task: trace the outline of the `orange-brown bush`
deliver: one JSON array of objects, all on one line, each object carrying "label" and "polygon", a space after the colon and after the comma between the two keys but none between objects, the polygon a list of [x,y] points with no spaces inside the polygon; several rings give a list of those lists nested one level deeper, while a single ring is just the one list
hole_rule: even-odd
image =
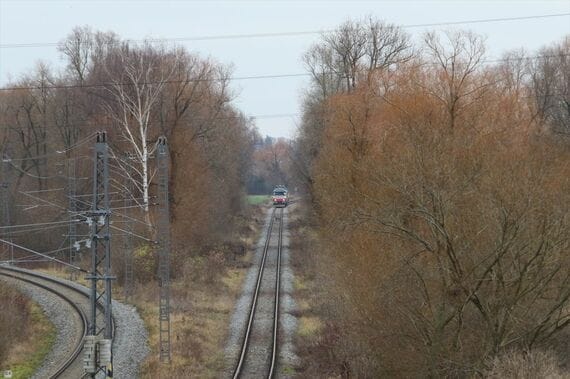
[{"label": "orange-brown bush", "polygon": [[[335,347],[335,353],[353,376],[463,377],[481,373],[489,359],[515,347],[530,349],[553,342],[551,337],[569,325],[570,287],[570,150],[540,132],[527,99],[497,79],[501,74],[489,68],[470,71],[460,85],[452,82],[445,67],[408,64],[393,72],[380,72],[375,83],[364,83],[349,94],[339,94],[326,100],[329,119],[313,169],[314,190],[327,257],[322,259],[322,271],[332,284],[329,295],[336,300],[330,310],[342,331],[341,343]],[[454,57],[457,71],[465,65],[460,55]]]}]

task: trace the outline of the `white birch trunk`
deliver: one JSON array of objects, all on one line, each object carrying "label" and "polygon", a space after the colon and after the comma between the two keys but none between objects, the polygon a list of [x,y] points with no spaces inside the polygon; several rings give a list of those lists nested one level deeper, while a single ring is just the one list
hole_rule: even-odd
[{"label": "white birch trunk", "polygon": [[[140,207],[144,211],[146,221],[152,230],[149,208],[150,197],[149,190],[151,181],[153,177],[153,171],[149,166],[149,160],[154,151],[155,147],[148,144],[149,130],[152,111],[166,83],[172,75],[176,66],[175,62],[165,67],[154,66],[141,55],[137,58],[122,55],[123,71],[122,75],[114,80],[111,92],[116,103],[108,106],[109,113],[120,126],[123,137],[132,145],[136,162],[132,164],[119,165],[124,170],[130,168],[134,169],[135,175],[128,172],[124,173],[125,177],[130,178],[141,195]],[[132,91],[127,91],[124,84],[127,84]]]},{"label": "white birch trunk", "polygon": [[142,187],[143,205],[144,211],[148,213],[149,209],[149,183],[148,160],[148,147],[145,142],[143,145],[143,153],[141,162],[142,166]]}]

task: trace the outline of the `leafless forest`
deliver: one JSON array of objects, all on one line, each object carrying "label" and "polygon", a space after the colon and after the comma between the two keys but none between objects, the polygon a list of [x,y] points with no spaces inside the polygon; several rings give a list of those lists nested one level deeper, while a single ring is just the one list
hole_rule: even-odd
[{"label": "leafless forest", "polygon": [[[113,267],[117,275],[116,294],[120,296],[124,280],[124,250],[134,251],[135,293],[138,303],[156,307],[156,278],[157,258],[153,251],[156,238],[156,141],[161,134],[169,139],[171,172],[170,185],[172,228],[172,278],[176,281],[185,277],[210,283],[218,279],[221,251],[227,251],[243,224],[245,185],[253,154],[254,143],[260,138],[248,119],[232,105],[234,94],[229,88],[230,69],[224,65],[178,48],[155,43],[122,41],[115,33],[95,31],[88,27],[77,27],[59,44],[58,49],[67,65],[65,72],[57,73],[41,63],[29,74],[0,91],[0,137],[3,155],[2,180],[6,185],[2,210],[8,211],[10,223],[21,227],[1,229],[1,237],[19,245],[42,252],[67,262],[71,251],[70,240],[79,243],[78,261],[88,262],[85,244],[88,228],[69,212],[71,200],[77,213],[91,208],[92,172],[92,152],[96,131],[106,130],[110,144],[110,186],[113,223]],[[46,263],[34,263],[42,260],[13,248],[2,246],[2,260],[10,260],[11,250],[16,250],[15,258],[26,267],[40,267]],[[180,330],[174,350],[189,345]],[[185,311],[185,302],[177,300],[173,313]],[[76,223],[75,235],[71,236],[66,224]],[[18,334],[11,334],[1,342],[7,344]]]}]

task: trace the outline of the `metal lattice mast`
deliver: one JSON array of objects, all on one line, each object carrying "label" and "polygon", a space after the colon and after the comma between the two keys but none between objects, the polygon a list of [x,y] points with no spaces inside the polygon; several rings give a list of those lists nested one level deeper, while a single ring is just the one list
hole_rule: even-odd
[{"label": "metal lattice mast", "polygon": [[[90,300],[91,304],[88,339],[86,339],[86,351],[85,366],[86,372],[95,377],[96,373],[102,370],[106,372],[107,376],[112,375],[112,336],[113,338],[111,303],[111,273],[110,228],[109,219],[110,215],[108,191],[109,178],[108,159],[108,147],[105,132],[99,132],[97,136],[95,147],[93,182],[93,197],[92,210],[87,214],[88,222],[90,226],[91,256],[91,269],[88,278],[91,282]],[[97,303],[103,299],[104,311],[100,318]],[[100,281],[104,281],[104,286],[97,286]],[[100,327],[97,321],[102,321]]]},{"label": "metal lattice mast", "polygon": [[[76,244],[77,238],[77,224],[72,220],[76,219],[77,206],[76,199],[76,178],[75,159],[71,157],[66,161],[67,165],[67,175],[68,183],[67,181],[68,210],[70,223],[68,228],[69,250],[69,263],[75,266],[77,259],[77,248]],[[77,273],[77,270],[71,270],[70,275],[73,280]]]},{"label": "metal lattice mast", "polygon": [[[2,226],[11,226],[10,207],[11,202],[10,197],[11,160],[5,151],[2,155],[0,182],[0,189],[1,201],[3,210],[2,215]],[[14,251],[12,245],[4,244],[3,252],[3,256],[10,260],[11,264],[14,259],[13,255]],[[3,238],[12,243],[12,238],[10,228],[8,228]]]},{"label": "metal lattice mast", "polygon": [[159,137],[157,149],[158,175],[158,200],[159,204],[158,227],[158,241],[159,261],[158,272],[160,301],[159,306],[160,348],[160,361],[166,363],[170,363],[171,358],[170,349],[170,296],[169,290],[170,282],[170,230],[169,207],[169,192],[168,188],[169,176],[169,168],[168,149],[166,137]]},{"label": "metal lattice mast", "polygon": [[[127,217],[125,220],[125,226],[126,234],[123,239],[124,247],[124,268],[125,272],[124,283],[124,293],[125,299],[131,299],[133,292],[134,279],[133,264],[133,240],[132,242],[133,223],[131,217]],[[125,213],[129,214],[129,210],[132,203],[131,199],[133,186],[132,185],[132,179],[127,176],[125,178],[125,194],[124,203]],[[130,155],[127,154],[126,159],[130,159]]]}]

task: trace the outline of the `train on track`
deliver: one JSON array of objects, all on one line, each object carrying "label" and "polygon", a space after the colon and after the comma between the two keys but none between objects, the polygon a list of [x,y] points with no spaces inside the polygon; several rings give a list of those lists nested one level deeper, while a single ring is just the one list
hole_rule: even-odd
[{"label": "train on track", "polygon": [[288,189],[285,186],[281,185],[277,185],[274,189],[272,195],[272,201],[274,206],[277,207],[285,207],[288,205],[289,201]]}]

